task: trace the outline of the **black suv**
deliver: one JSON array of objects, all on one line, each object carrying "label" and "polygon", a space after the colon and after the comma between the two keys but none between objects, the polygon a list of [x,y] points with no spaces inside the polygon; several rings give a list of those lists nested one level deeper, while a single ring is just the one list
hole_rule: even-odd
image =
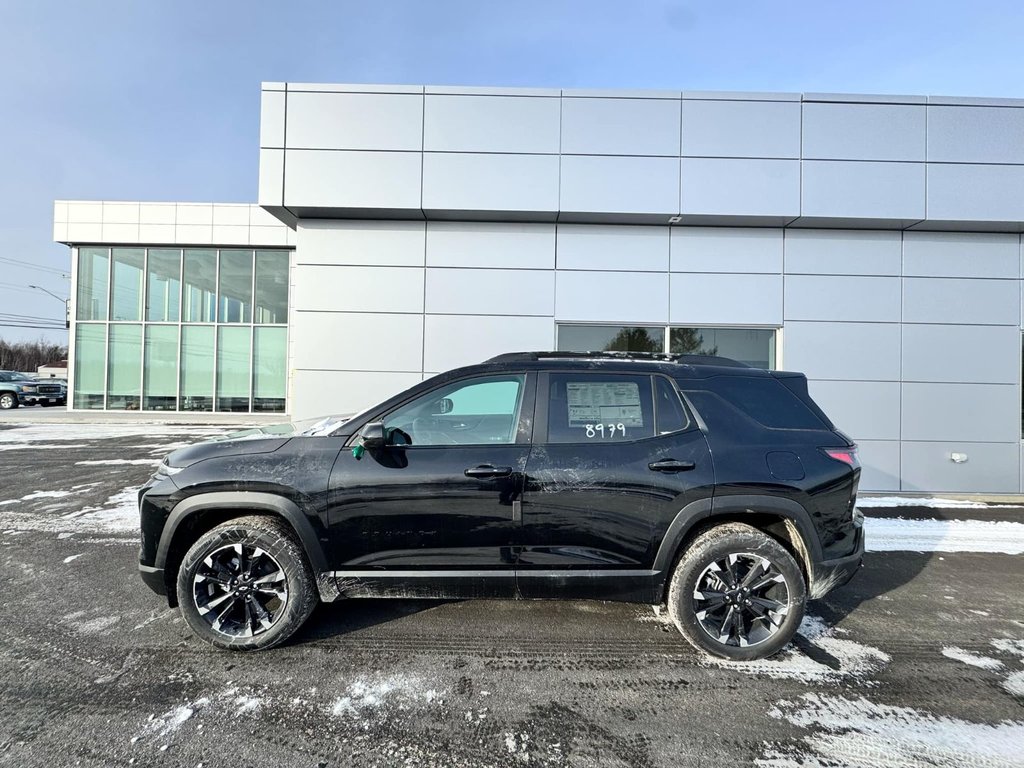
[{"label": "black suv", "polygon": [[862,518],[854,506],[860,470],[855,447],[810,399],[803,374],[760,370],[721,357],[544,353],[513,353],[434,377],[345,421],[319,425],[306,434],[197,444],[172,453],[139,495],[142,536],[140,571],[147,585],[176,604],[195,633],[218,647],[243,650],[267,648],[283,641],[301,626],[317,602],[362,597],[437,598],[572,598],[666,604],[673,622],[692,644],[714,655],[741,660],[769,656],[790,641],[803,616],[805,603],[848,581],[862,562]]}]

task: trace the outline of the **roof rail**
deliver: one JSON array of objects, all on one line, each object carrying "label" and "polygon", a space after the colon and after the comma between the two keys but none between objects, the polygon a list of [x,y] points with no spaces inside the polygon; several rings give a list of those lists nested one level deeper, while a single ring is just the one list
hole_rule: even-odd
[{"label": "roof rail", "polygon": [[500,354],[487,360],[486,363],[510,363],[565,359],[566,360],[610,360],[664,362],[693,365],[710,365],[726,367],[739,367],[750,368],[748,364],[729,358],[712,355],[613,351],[590,351],[586,352],[566,351],[531,351]]}]

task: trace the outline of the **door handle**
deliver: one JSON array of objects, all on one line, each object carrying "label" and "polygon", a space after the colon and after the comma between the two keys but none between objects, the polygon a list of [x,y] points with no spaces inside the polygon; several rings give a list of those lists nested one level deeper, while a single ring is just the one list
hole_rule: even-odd
[{"label": "door handle", "polygon": [[678,472],[691,470],[695,468],[695,463],[692,461],[682,461],[671,459],[665,459],[649,463],[649,469],[653,471],[664,472]]},{"label": "door handle", "polygon": [[465,476],[473,478],[491,478],[506,477],[512,474],[512,467],[502,466],[495,466],[489,464],[468,468],[464,472]]}]

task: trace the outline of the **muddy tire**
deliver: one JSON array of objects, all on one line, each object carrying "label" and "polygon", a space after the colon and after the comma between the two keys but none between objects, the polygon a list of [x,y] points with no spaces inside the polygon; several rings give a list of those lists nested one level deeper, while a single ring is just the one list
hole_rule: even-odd
[{"label": "muddy tire", "polygon": [[197,636],[219,648],[245,651],[267,649],[283,642],[302,626],[318,602],[315,579],[302,547],[289,527],[274,517],[250,516],[235,519],[215,527],[198,539],[186,553],[177,576],[177,592],[182,615]]},{"label": "muddy tire", "polygon": [[793,556],[774,538],[748,525],[728,522],[696,536],[678,561],[671,579],[668,597],[669,614],[678,629],[692,645],[712,655],[738,661],[765,658],[778,652],[791,640],[802,621],[806,599],[806,584],[802,571]]}]

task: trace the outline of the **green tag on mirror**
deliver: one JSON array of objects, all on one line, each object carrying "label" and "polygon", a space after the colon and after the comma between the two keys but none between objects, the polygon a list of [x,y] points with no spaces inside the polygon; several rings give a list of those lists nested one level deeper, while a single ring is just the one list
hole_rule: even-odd
[{"label": "green tag on mirror", "polygon": [[352,454],[355,459],[361,459],[361,458],[365,452],[365,448],[362,444],[358,444],[352,447]]}]

